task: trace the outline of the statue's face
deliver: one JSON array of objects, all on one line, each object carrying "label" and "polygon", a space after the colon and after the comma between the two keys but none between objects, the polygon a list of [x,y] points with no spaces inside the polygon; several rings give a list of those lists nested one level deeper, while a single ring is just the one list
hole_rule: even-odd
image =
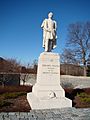
[{"label": "statue's face", "polygon": [[53,17],[53,13],[51,11],[48,15],[49,18],[52,18]]}]

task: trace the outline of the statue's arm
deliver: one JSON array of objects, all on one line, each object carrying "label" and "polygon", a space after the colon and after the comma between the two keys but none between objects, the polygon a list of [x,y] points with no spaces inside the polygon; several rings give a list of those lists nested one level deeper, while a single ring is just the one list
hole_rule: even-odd
[{"label": "statue's arm", "polygon": [[57,28],[57,24],[55,20],[54,22],[55,26],[54,30],[55,28],[55,32]]},{"label": "statue's arm", "polygon": [[50,32],[51,32],[47,26],[47,19],[46,19],[42,22],[41,27],[42,29],[43,27],[43,30]]},{"label": "statue's arm", "polygon": [[41,27],[42,28],[44,28],[45,27],[46,19],[42,22]]},{"label": "statue's arm", "polygon": [[44,20],[42,24],[41,23],[41,28],[45,27],[44,26]]}]

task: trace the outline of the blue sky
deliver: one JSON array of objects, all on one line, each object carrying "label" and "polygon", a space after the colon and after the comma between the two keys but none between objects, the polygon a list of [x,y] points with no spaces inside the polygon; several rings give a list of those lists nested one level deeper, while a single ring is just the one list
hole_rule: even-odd
[{"label": "blue sky", "polygon": [[67,38],[67,28],[70,23],[74,23],[78,21],[83,22],[90,21],[90,0],[0,0],[0,56],[6,58],[16,58],[16,59],[21,61],[22,64],[32,63],[33,60],[38,58],[41,52],[45,51],[44,50],[42,47],[42,31],[41,26],[40,28],[42,22],[47,16],[48,12],[53,12],[54,16],[54,18],[57,22],[58,27],[57,30],[57,37],[58,35],[57,43],[57,47],[53,52],[61,53],[62,51],[65,47],[65,42]]}]

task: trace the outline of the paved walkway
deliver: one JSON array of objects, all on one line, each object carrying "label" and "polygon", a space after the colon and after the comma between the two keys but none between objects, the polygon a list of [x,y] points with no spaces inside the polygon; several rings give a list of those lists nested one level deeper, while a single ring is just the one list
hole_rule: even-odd
[{"label": "paved walkway", "polygon": [[3,113],[5,112],[0,113],[0,120],[90,120],[90,108],[86,109],[82,109],[70,108],[61,108],[63,109],[58,109],[42,110],[32,110],[29,112],[17,112]]}]

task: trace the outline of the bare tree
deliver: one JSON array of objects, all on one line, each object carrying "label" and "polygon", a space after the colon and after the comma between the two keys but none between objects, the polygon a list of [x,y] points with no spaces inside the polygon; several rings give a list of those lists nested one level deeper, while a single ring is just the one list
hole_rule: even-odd
[{"label": "bare tree", "polygon": [[12,59],[6,59],[0,58],[0,72],[6,72],[7,73],[11,72],[16,73],[20,72],[21,68],[20,62],[19,62],[15,59],[10,58]]},{"label": "bare tree", "polygon": [[15,59],[10,58],[12,59],[7,59],[7,65],[8,67],[10,72],[15,72],[16,73],[20,72],[21,68],[20,62],[19,62]]},{"label": "bare tree", "polygon": [[8,77],[8,73],[16,73],[20,72],[21,68],[20,70],[21,66],[19,61],[18,63],[16,59],[4,59],[0,57],[0,83],[2,86],[6,86],[4,85],[9,81]]},{"label": "bare tree", "polygon": [[1,74],[0,75],[0,86],[1,84],[3,88],[5,86],[5,82],[6,83],[10,80],[6,78],[9,78],[6,76],[8,75],[3,73]]},{"label": "bare tree", "polygon": [[61,63],[69,64],[73,64],[78,65],[79,64],[79,60],[77,60],[75,53],[72,53],[74,52],[70,49],[64,49],[63,53],[61,55]]},{"label": "bare tree", "polygon": [[35,59],[33,62],[32,66],[33,66],[34,73],[36,74],[37,72],[38,61]]},{"label": "bare tree", "polygon": [[[89,55],[90,51],[90,22],[83,23],[77,22],[79,23],[71,24],[69,25],[68,30],[68,38],[66,44],[67,50],[68,48],[70,52],[71,50],[72,55],[71,59],[73,59],[73,54],[74,56],[74,58],[79,62],[81,63],[79,64],[83,64],[84,70],[84,76],[86,76],[86,70],[87,56]],[[67,55],[68,57],[68,54]]]},{"label": "bare tree", "polygon": [[28,79],[28,74],[26,73],[20,75],[20,80],[22,80],[24,86],[25,84]]}]

